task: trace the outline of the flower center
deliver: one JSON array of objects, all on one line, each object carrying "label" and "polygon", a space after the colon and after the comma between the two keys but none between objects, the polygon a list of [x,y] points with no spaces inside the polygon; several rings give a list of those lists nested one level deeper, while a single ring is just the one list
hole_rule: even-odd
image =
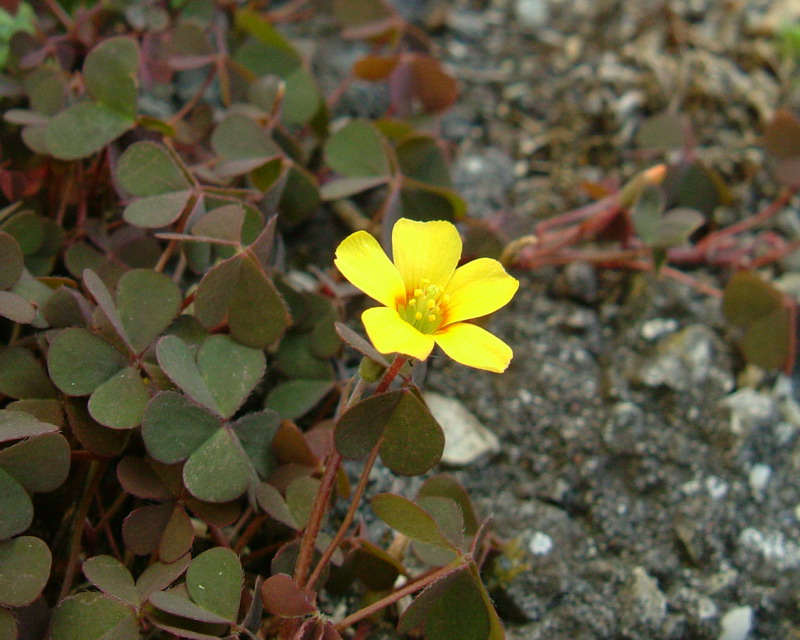
[{"label": "flower center", "polygon": [[413,296],[408,296],[405,304],[398,307],[398,313],[403,319],[423,334],[433,334],[443,325],[443,311],[449,301],[449,296],[443,293],[440,287],[423,278],[420,283],[420,288],[416,288],[413,292]]}]

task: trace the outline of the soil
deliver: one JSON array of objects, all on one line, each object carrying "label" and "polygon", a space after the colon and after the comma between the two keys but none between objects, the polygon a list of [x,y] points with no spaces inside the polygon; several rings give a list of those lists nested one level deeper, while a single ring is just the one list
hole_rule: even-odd
[{"label": "soil", "polygon": [[[491,581],[492,593],[511,639],[800,639],[800,528],[800,437],[800,408],[795,401],[798,380],[745,367],[719,309],[718,300],[652,275],[602,271],[578,262],[565,268],[519,273],[521,289],[513,303],[493,317],[490,328],[514,348],[515,358],[504,376],[467,369],[443,358],[432,358],[425,387],[461,401],[500,437],[500,452],[453,470],[506,545]],[[692,124],[698,155],[718,171],[732,192],[731,203],[715,212],[720,220],[734,221],[758,212],[780,189],[766,171],[757,136],[777,105],[799,105],[777,46],[780,10],[791,11],[795,2],[690,0],[626,2],[622,0],[457,0],[441,3],[407,0],[396,3],[408,18],[429,27],[440,55],[462,84],[460,102],[442,119],[442,133],[454,149],[454,180],[470,203],[472,216],[507,222],[521,234],[541,219],[591,201],[581,184],[613,178],[621,182],[665,157],[642,152],[636,145],[636,130],[647,117],[669,108],[681,110]],[[344,98],[341,109],[365,113],[385,107],[380,89],[355,85]],[[341,70],[364,50],[338,44],[337,56],[325,56]],[[776,230],[789,235],[800,229],[795,206],[778,218]],[[700,268],[692,273],[722,286],[727,274]],[[772,276],[795,268],[788,259]]]}]

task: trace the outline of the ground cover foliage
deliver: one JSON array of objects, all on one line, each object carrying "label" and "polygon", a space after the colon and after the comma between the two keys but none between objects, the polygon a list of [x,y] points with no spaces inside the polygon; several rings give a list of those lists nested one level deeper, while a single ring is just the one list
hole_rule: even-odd
[{"label": "ground cover foliage", "polygon": [[[503,629],[480,575],[499,550],[460,484],[435,470],[445,439],[418,390],[420,367],[381,354],[343,322],[354,291],[331,268],[334,248],[349,230],[368,229],[386,244],[398,219],[458,221],[466,258],[491,257],[520,272],[581,261],[621,270],[648,271],[717,298],[747,362],[765,369],[792,371],[795,358],[796,303],[755,271],[790,254],[796,246],[771,232],[751,233],[788,203],[799,183],[800,123],[789,110],[777,110],[763,138],[782,192],[764,210],[727,225],[713,216],[731,198],[715,168],[698,158],[687,120],[675,112],[656,113],[637,132],[640,147],[668,155],[666,164],[643,164],[626,184],[587,183],[592,203],[536,223],[528,233],[513,233],[506,221],[471,216],[451,181],[448,149],[439,136],[440,116],[458,100],[457,83],[435,56],[427,35],[382,1],[284,4],[191,1],[166,3],[28,4],[3,2],[22,24],[10,40],[1,86],[3,102],[0,233],[0,442],[0,629],[10,637],[94,638],[271,636],[327,639],[389,626],[435,639],[503,637]],[[322,16],[366,51],[352,65],[350,78],[388,88],[388,100],[379,118],[338,118],[335,106],[348,84],[326,96],[297,45],[282,27]],[[356,512],[376,459],[397,475],[425,477],[414,497],[380,492],[365,507],[394,533],[374,540]],[[725,272],[724,291],[694,278],[687,269],[701,263]],[[352,487],[341,460],[358,461],[359,481]],[[413,593],[413,603],[400,612],[395,604]]]}]

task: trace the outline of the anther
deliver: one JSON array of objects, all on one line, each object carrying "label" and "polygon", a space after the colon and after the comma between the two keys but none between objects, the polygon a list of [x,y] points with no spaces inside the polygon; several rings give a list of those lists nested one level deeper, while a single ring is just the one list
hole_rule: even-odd
[{"label": "anther", "polygon": [[430,322],[434,322],[436,320],[436,316],[434,314],[430,314],[428,317],[428,321]]},{"label": "anther", "polygon": [[415,314],[415,318],[416,320],[420,320],[422,318],[422,314],[420,312],[416,312]]}]

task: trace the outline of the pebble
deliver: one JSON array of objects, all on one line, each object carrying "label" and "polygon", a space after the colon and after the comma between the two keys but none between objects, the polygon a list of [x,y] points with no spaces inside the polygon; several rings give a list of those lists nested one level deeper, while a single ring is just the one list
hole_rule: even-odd
[{"label": "pebble", "polygon": [[442,462],[455,466],[462,466],[472,463],[482,455],[499,451],[500,447],[499,440],[496,435],[481,424],[478,419],[457,400],[432,392],[428,392],[423,395],[431,412],[442,428],[445,434],[445,445]]},{"label": "pebble", "polygon": [[539,531],[536,531],[531,538],[528,544],[529,551],[535,555],[548,555],[552,550],[554,545],[551,537],[543,532]]},{"label": "pebble", "polygon": [[770,394],[757,391],[751,388],[742,388],[724,398],[720,403],[724,407],[729,409],[731,413],[730,424],[731,431],[737,435],[745,435],[757,427],[768,426],[777,421],[779,413],[777,403],[774,397]]},{"label": "pebble", "polygon": [[759,498],[763,497],[763,494],[769,482],[772,472],[772,470],[770,466],[763,464],[755,464],[750,471],[748,478],[750,487],[754,495]]},{"label": "pebble", "polygon": [[717,640],[745,640],[750,632],[752,624],[753,609],[748,606],[732,608],[724,614],[721,620],[722,630]]}]

